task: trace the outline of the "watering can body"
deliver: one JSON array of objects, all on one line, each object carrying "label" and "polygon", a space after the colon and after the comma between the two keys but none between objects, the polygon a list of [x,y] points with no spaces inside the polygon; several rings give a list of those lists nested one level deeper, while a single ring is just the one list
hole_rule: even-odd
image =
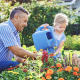
[{"label": "watering can body", "polygon": [[53,33],[53,29],[52,31],[51,27],[48,26],[47,28],[49,28],[49,30],[44,30],[38,31],[34,33],[33,34],[32,36],[33,40],[36,50],[45,49],[43,50],[47,49],[47,48],[52,46],[54,40]]}]

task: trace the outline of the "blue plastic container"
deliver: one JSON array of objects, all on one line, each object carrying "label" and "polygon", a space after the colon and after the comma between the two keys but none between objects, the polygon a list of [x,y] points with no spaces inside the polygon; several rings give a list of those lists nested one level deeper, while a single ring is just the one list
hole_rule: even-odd
[{"label": "blue plastic container", "polygon": [[48,26],[49,30],[44,30],[38,31],[34,33],[33,34],[32,36],[33,40],[36,50],[44,49],[48,49],[46,48],[51,47],[54,41],[53,32],[50,26],[49,28]]}]

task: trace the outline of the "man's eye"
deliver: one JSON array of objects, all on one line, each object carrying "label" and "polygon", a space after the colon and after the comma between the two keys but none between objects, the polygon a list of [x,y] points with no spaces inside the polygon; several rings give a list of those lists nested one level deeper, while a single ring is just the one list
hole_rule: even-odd
[{"label": "man's eye", "polygon": [[26,22],[28,21],[23,21]]}]

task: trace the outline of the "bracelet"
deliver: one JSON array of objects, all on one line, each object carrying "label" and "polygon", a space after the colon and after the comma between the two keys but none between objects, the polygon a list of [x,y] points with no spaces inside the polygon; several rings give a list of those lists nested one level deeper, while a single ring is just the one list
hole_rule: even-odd
[{"label": "bracelet", "polygon": [[35,55],[35,59],[37,57],[36,53]]},{"label": "bracelet", "polygon": [[37,59],[37,56],[39,55],[35,54],[34,53],[35,57],[34,55],[35,59]]},{"label": "bracelet", "polygon": [[26,61],[28,61],[24,59],[22,62],[22,64],[23,66],[27,64]]},{"label": "bracelet", "polygon": [[27,60],[23,59],[22,62],[23,63]]}]

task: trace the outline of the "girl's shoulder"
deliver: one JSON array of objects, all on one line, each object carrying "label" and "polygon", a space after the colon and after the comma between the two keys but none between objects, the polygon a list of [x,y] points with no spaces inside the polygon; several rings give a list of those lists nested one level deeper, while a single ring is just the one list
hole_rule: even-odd
[{"label": "girl's shoulder", "polygon": [[66,37],[64,33],[65,32],[62,33],[64,37]]},{"label": "girl's shoulder", "polygon": [[66,37],[63,31],[61,39],[62,40],[66,41]]}]

